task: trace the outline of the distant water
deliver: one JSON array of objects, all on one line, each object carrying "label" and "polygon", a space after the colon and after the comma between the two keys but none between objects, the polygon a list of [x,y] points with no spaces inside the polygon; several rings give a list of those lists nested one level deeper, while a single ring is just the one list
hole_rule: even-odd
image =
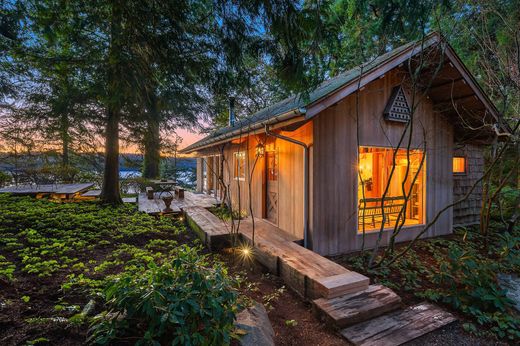
[{"label": "distant water", "polygon": [[[190,171],[184,171],[182,170],[177,173],[177,181],[187,186],[190,186],[195,177],[194,176],[194,172]],[[142,175],[141,171],[137,170],[120,170],[119,174],[122,179],[132,178],[137,177],[141,177]]]},{"label": "distant water", "polygon": [[119,173],[120,178],[124,178],[124,179],[132,177],[140,177],[141,175],[141,171],[137,170],[120,170]]}]

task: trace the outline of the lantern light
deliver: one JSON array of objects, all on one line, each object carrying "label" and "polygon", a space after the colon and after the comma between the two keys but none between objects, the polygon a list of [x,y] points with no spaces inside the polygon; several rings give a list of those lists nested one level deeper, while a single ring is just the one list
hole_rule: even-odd
[{"label": "lantern light", "polygon": [[258,145],[256,147],[256,156],[259,157],[263,157],[265,153],[265,148],[262,143],[258,143]]}]

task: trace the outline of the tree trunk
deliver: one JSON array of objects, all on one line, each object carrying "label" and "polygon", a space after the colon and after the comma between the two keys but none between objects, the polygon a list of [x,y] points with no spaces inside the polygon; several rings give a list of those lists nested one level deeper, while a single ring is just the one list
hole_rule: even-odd
[{"label": "tree trunk", "polygon": [[119,110],[109,109],[106,129],[105,134],[105,158],[104,177],[101,198],[102,201],[106,203],[116,204],[121,203],[119,176]]},{"label": "tree trunk", "polygon": [[61,128],[60,128],[62,144],[62,166],[68,166],[70,161],[69,158],[69,126],[70,128],[68,114],[64,113],[61,116]]},{"label": "tree trunk", "polygon": [[160,144],[160,118],[155,95],[150,95],[148,103],[148,109],[147,126],[144,138],[144,154],[143,173],[143,177],[151,179],[160,177]]},{"label": "tree trunk", "polygon": [[108,86],[107,119],[105,134],[105,155],[104,178],[100,200],[105,203],[118,204],[122,203],[120,192],[119,175],[119,124],[121,115],[122,95],[123,95],[121,58],[122,52],[121,40],[122,6],[120,1],[115,1],[112,3],[111,34],[108,58],[108,74],[107,72]]}]

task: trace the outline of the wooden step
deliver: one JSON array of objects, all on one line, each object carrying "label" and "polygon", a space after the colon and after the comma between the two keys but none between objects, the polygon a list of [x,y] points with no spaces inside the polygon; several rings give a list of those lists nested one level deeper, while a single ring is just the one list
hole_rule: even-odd
[{"label": "wooden step", "polygon": [[314,309],[316,313],[324,317],[326,321],[333,324],[337,327],[342,328],[352,324],[359,323],[399,308],[401,304],[401,299],[397,294],[387,287],[380,285],[370,285],[366,290],[352,294],[344,295],[330,299],[322,298],[313,301]]},{"label": "wooden step", "polygon": [[400,345],[439,328],[455,321],[457,319],[451,314],[430,303],[423,302],[419,304],[378,317],[343,329],[341,333],[348,341],[356,345],[375,346],[391,346]]},{"label": "wooden step", "polygon": [[186,217],[186,221],[192,230],[197,234],[210,250],[222,248],[229,245],[230,234],[226,223],[206,209],[201,207],[185,207],[184,212]]},{"label": "wooden step", "polygon": [[330,299],[366,290],[369,286],[369,278],[363,275],[353,271],[346,271],[346,272],[336,275],[326,277],[322,277],[315,279],[315,289],[322,298]]}]

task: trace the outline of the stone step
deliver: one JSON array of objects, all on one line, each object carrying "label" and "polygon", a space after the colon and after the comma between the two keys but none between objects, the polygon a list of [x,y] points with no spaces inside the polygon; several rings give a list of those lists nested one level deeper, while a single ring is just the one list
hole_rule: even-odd
[{"label": "stone step", "polygon": [[400,345],[455,321],[457,319],[451,314],[430,303],[423,302],[419,304],[378,317],[343,329],[341,333],[347,340],[355,345],[364,346],[395,346]]},{"label": "stone step", "polygon": [[344,295],[330,299],[322,298],[314,300],[313,303],[315,313],[323,317],[325,320],[339,328],[343,328],[349,325],[365,321],[369,319],[397,309],[401,306],[401,299],[397,294],[387,287],[380,285],[370,285],[367,290],[351,294]]},{"label": "stone step", "polygon": [[343,295],[361,292],[367,289],[369,285],[369,278],[363,275],[353,271],[348,271],[348,272],[336,275],[314,279],[317,293],[319,291],[320,296],[327,299],[330,299],[343,296]]}]

